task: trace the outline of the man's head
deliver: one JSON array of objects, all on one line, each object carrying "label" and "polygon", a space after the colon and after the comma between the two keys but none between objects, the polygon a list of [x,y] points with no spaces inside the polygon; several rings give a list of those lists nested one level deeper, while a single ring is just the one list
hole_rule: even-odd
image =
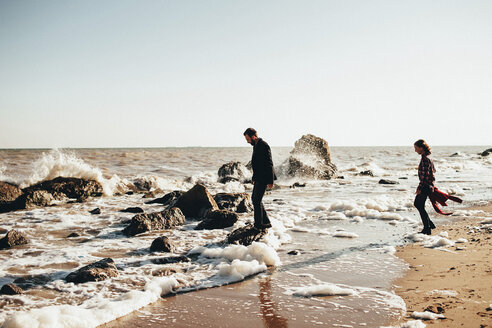
[{"label": "man's head", "polygon": [[255,145],[258,138],[256,129],[251,128],[247,128],[249,129],[246,129],[244,133],[243,133],[247,142],[252,145],[254,146]]}]

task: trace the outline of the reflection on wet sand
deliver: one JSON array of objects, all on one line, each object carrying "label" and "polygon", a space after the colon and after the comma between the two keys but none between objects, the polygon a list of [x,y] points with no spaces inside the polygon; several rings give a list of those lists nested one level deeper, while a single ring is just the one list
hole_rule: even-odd
[{"label": "reflection on wet sand", "polygon": [[259,294],[260,306],[260,310],[265,327],[270,328],[279,328],[288,327],[287,319],[278,314],[277,311],[276,305],[272,298],[271,278],[269,276],[264,279],[261,279],[259,282],[260,289]]}]

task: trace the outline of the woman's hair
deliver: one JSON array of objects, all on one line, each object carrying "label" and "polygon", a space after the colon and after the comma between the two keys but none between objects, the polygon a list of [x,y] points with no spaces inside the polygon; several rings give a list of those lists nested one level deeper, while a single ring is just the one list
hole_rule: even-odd
[{"label": "woman's hair", "polygon": [[416,146],[424,149],[426,155],[430,155],[431,153],[431,148],[423,139],[419,139],[413,144],[416,145]]}]

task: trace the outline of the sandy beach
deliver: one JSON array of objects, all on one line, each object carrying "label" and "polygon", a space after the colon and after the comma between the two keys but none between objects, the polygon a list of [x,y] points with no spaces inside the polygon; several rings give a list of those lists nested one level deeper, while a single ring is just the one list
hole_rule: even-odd
[{"label": "sandy beach", "polygon": [[398,322],[391,324],[397,326],[407,321],[414,320],[411,313],[427,311],[444,315],[444,319],[427,320],[423,321],[426,325],[436,327],[492,327],[492,291],[491,236],[492,226],[481,224],[485,217],[492,216],[492,207],[490,203],[486,206],[471,209],[485,211],[484,217],[464,217],[453,218],[449,224],[437,227],[432,234],[438,234],[444,231],[448,232],[450,241],[465,238],[467,242],[444,248],[426,248],[417,243],[398,248],[396,254],[400,258],[409,263],[410,269],[405,276],[395,282],[396,287],[395,292],[404,299],[407,307],[407,315]]}]

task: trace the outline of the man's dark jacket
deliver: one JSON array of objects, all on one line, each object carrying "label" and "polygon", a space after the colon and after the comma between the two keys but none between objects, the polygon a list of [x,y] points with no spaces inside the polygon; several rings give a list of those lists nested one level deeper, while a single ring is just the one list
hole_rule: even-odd
[{"label": "man's dark jacket", "polygon": [[254,146],[252,158],[252,165],[253,173],[252,180],[256,183],[272,184],[277,178],[274,171],[272,158],[271,154],[271,150],[268,144],[263,140],[259,138]]}]

